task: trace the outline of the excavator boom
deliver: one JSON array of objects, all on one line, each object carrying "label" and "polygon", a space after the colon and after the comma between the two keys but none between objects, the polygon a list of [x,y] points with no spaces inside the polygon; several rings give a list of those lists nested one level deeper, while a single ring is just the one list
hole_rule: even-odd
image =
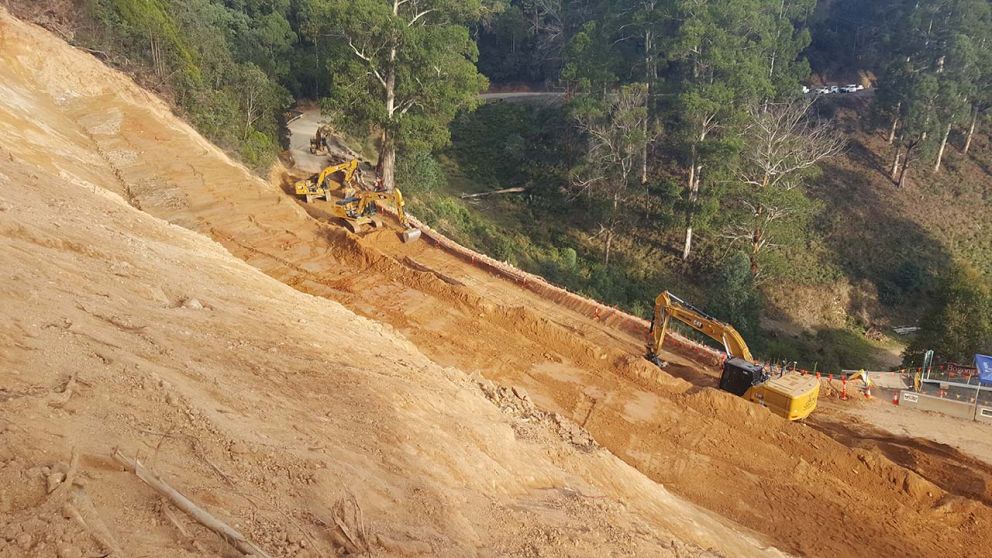
[{"label": "excavator boom", "polygon": [[675,318],[703,334],[720,343],[729,356],[742,358],[748,361],[753,361],[753,357],[747,345],[742,337],[733,326],[716,319],[665,290],[657,297],[651,329],[651,345],[649,349],[649,355],[659,355],[661,350],[671,318]]}]

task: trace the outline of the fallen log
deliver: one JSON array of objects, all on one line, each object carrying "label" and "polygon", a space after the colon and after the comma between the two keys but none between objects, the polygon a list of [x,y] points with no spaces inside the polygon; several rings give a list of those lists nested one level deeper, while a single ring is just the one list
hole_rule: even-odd
[{"label": "fallen log", "polygon": [[516,193],[522,193],[527,191],[527,188],[523,187],[513,187],[504,189],[490,191],[477,193],[463,193],[458,196],[462,199],[473,199],[503,194]]},{"label": "fallen log", "polygon": [[242,534],[198,506],[143,466],[139,461],[130,459],[116,450],[112,457],[154,490],[166,498],[176,507],[219,536],[244,555],[262,558],[272,558],[269,554],[247,539]]}]

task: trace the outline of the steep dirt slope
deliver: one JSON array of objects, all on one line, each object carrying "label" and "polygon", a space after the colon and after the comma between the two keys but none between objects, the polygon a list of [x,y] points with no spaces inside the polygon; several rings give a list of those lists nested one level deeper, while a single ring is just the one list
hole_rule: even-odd
[{"label": "steep dirt slope", "polygon": [[[764,540],[786,550],[816,556],[975,554],[989,542],[992,513],[984,504],[946,491],[873,450],[854,450],[804,425],[787,423],[726,393],[698,389],[646,363],[639,355],[640,340],[604,328],[599,323],[544,301],[511,283],[469,269],[427,246],[402,247],[386,234],[358,239],[327,223],[320,206],[310,207],[311,215],[277,186],[256,180],[172,116],[163,105],[120,76],[38,30],[7,21],[0,84],[0,137],[10,157],[43,168],[60,168],[62,183],[107,184],[135,206],[180,225],[209,234],[242,259],[300,291],[337,300],[356,312],[392,325],[434,361],[524,388],[541,408],[562,414],[585,426],[600,444],[675,493],[761,533]],[[341,361],[361,344],[317,327],[305,339],[335,352]],[[666,353],[675,374],[690,377],[706,373],[684,358]],[[407,256],[451,275],[461,286],[405,264]],[[842,537],[836,535],[842,525],[857,525]],[[370,348],[370,354],[388,356],[388,351]],[[72,166],[54,157],[72,158]]]},{"label": "steep dirt slope", "polygon": [[[47,127],[31,128],[23,118],[52,110],[6,87],[0,113],[0,258],[2,262],[0,347],[0,556],[89,556],[116,549],[120,556],[234,555],[223,543],[173,509],[110,458],[115,447],[157,469],[167,480],[277,556],[313,556],[371,551],[392,555],[645,555],[678,556],[775,554],[724,521],[679,500],[595,444],[571,422],[539,412],[526,398],[434,363],[389,327],[357,316],[336,303],[300,293],[260,273],[205,237],[145,215],[100,185],[116,183],[113,172],[87,142]],[[75,483],[59,485],[74,452],[79,456]],[[22,142],[10,142],[13,121],[17,121]],[[48,151],[31,139],[52,138]],[[0,69],[9,78],[10,59],[3,58]],[[5,38],[12,23],[2,21]]]}]

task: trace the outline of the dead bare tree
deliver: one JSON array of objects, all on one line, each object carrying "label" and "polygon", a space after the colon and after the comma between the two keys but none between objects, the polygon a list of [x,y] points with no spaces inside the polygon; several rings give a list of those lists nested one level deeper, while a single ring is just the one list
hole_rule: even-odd
[{"label": "dead bare tree", "polygon": [[598,235],[605,235],[604,264],[609,264],[615,234],[623,221],[622,212],[637,195],[640,190],[634,187],[639,183],[638,168],[644,145],[650,141],[644,131],[648,116],[647,109],[648,89],[645,84],[631,84],[610,92],[602,110],[588,111],[578,117],[578,127],[586,135],[588,143],[585,160],[573,182],[573,187],[581,194],[607,200],[607,216]]},{"label": "dead bare tree", "polygon": [[793,102],[763,105],[749,109],[749,123],[744,133],[745,147],[737,176],[740,187],[734,201],[745,212],[742,219],[729,225],[723,236],[733,243],[742,242],[747,243],[752,275],[757,276],[760,272],[759,257],[764,250],[780,246],[774,232],[778,222],[793,216],[802,209],[805,194],[803,188],[805,181],[821,162],[837,155],[844,150],[847,141],[833,127],[810,117],[811,100],[798,100]]}]

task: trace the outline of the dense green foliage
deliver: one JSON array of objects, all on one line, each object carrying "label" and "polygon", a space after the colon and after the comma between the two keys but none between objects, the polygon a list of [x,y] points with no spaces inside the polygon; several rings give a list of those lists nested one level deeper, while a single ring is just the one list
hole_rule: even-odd
[{"label": "dense green foliage", "polygon": [[237,153],[250,165],[260,169],[267,167],[279,152],[280,118],[292,99],[284,84],[289,82],[289,63],[298,39],[286,17],[289,13],[288,3],[256,1],[228,2],[217,0],[88,0],[84,5],[85,14],[92,22],[82,27],[79,37],[89,47],[108,54],[111,61],[136,74],[147,85],[171,97],[197,128],[218,145]]},{"label": "dense green foliage", "polygon": [[992,284],[968,266],[958,266],[950,271],[933,302],[932,308],[920,325],[921,331],[904,355],[907,364],[919,364],[922,360],[922,354],[930,348],[939,349],[938,358],[959,363],[970,363],[976,353],[992,354]]},{"label": "dense green foliage", "polygon": [[315,41],[321,37],[334,37],[335,41],[324,43],[331,80],[330,96],[325,101],[326,112],[344,129],[369,131],[380,137],[378,169],[387,188],[393,188],[397,149],[428,151],[443,147],[449,140],[448,125],[460,108],[475,106],[478,94],[486,90],[487,80],[476,70],[477,48],[466,24],[479,18],[482,8],[479,0],[434,0],[428,3],[374,0],[309,0],[306,4],[306,32]]}]

